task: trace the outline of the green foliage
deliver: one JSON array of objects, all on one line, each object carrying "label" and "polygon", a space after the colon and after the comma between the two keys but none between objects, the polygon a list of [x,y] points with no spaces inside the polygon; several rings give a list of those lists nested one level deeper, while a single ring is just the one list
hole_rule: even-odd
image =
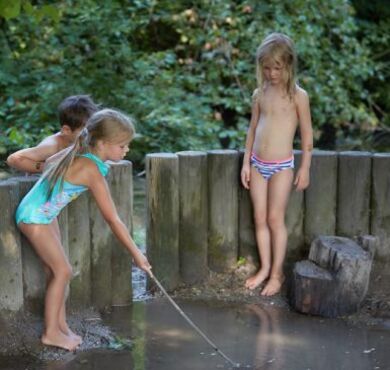
[{"label": "green foliage", "polygon": [[18,17],[23,9],[26,14],[33,18],[38,22],[42,20],[45,17],[49,17],[57,23],[60,19],[59,13],[54,5],[45,5],[38,7],[32,5],[30,1],[26,0],[0,0],[0,18],[3,18],[7,20]]},{"label": "green foliage", "polygon": [[[386,76],[388,65],[378,64],[372,54],[372,45],[379,48],[388,42],[388,36],[381,36],[371,24],[369,41],[358,37],[361,25],[354,19],[354,10],[347,0],[330,0],[326,2],[296,0],[263,2],[253,0],[243,1],[207,0],[174,2],[166,0],[135,0],[130,2],[117,0],[112,2],[63,0],[51,5],[32,5],[27,1],[15,1],[18,10],[4,8],[4,1],[0,0],[0,22],[0,123],[0,152],[31,145],[58,128],[56,108],[62,99],[69,95],[88,93],[105,106],[119,108],[135,117],[139,136],[132,145],[131,158],[139,162],[146,152],[243,147],[250,114],[250,96],[256,86],[254,56],[257,47],[265,36],[272,31],[284,32],[295,40],[299,59],[299,81],[311,98],[316,144],[323,147],[360,147],[362,134],[371,133],[378,125],[378,113],[372,107],[378,94],[384,96],[387,90],[379,92],[368,82],[375,76]],[[34,16],[45,9],[46,16]]]},{"label": "green foliage", "polygon": [[247,261],[246,262],[246,258],[241,256],[237,261],[237,267],[239,267],[245,265]]},{"label": "green foliage", "polygon": [[379,119],[379,123],[374,132],[366,138],[368,145],[377,150],[389,150],[390,146],[390,116],[388,112],[390,111],[390,86],[388,82],[390,75],[390,65],[389,61],[390,53],[390,8],[387,2],[382,0],[374,0],[367,2],[360,0],[354,0],[353,3],[357,11],[357,22],[359,27],[358,34],[358,39],[371,50],[371,58],[376,65],[376,73],[369,78],[365,83],[365,87],[371,92],[368,98],[369,105]]}]

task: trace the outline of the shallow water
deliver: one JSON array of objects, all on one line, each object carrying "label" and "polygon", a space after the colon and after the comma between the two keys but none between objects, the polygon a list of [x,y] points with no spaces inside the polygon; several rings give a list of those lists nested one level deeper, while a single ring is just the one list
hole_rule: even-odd
[{"label": "shallow water", "polygon": [[[177,301],[183,310],[210,338],[230,359],[241,364],[242,368],[278,370],[351,370],[390,369],[390,330],[387,326],[361,328],[349,326],[341,320],[319,318],[300,315],[281,308],[269,306],[207,302]],[[119,370],[188,370],[231,369],[231,365],[216,353],[184,320],[164,298],[140,302],[136,302],[132,308],[117,308],[103,320],[116,331],[120,337],[133,336],[132,350],[124,351],[102,350],[70,355],[68,361],[36,364],[29,358],[8,360],[6,365],[0,358],[0,369],[30,369],[71,370],[75,369],[98,370],[114,369]]]}]

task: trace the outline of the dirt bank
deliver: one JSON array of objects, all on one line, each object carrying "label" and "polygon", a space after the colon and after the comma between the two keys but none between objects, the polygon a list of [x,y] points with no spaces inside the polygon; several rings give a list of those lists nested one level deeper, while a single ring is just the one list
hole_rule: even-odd
[{"label": "dirt bank", "polygon": [[[18,356],[22,355],[39,360],[47,361],[71,358],[74,354],[64,350],[51,347],[43,346],[40,341],[40,337],[43,329],[43,321],[42,317],[24,313],[15,314],[3,314],[0,318],[0,356]],[[130,345],[127,338],[119,338],[113,333],[111,329],[103,324],[100,315],[96,312],[92,310],[87,310],[82,312],[72,313],[68,314],[68,323],[72,330],[83,337],[83,342],[77,351],[84,351],[96,348],[123,348]]]}]

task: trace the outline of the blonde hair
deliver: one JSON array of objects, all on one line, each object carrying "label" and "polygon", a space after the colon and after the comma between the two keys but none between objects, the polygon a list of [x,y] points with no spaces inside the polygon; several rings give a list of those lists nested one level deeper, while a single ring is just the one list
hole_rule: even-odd
[{"label": "blonde hair", "polygon": [[281,33],[272,33],[263,40],[262,44],[258,47],[256,55],[256,74],[258,87],[254,93],[254,97],[259,97],[264,89],[265,83],[263,73],[263,65],[266,61],[271,60],[276,63],[283,65],[283,77],[286,87],[286,93],[292,98],[296,90],[296,76],[297,58],[293,41],[287,36]]},{"label": "blonde hair", "polygon": [[77,138],[75,142],[55,165],[47,170],[44,175],[47,180],[49,185],[48,198],[50,197],[58,181],[60,181],[60,188],[62,188],[65,174],[75,159],[76,155],[85,153],[95,146],[99,140],[110,143],[115,143],[126,140],[131,141],[135,134],[135,129],[132,120],[124,114],[118,111],[110,109],[103,109],[93,114],[89,119]]}]

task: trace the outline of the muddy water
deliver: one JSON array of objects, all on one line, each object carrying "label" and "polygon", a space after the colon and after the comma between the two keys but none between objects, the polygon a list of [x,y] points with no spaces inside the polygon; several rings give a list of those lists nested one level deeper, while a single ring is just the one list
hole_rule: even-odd
[{"label": "muddy water", "polygon": [[[179,301],[180,306],[191,318],[217,345],[225,354],[233,360],[240,363],[242,369],[297,370],[351,370],[390,369],[390,327],[367,327],[361,328],[349,326],[341,320],[324,319],[296,314],[283,309],[270,306],[201,302]],[[24,364],[17,361],[8,361],[9,367],[0,365],[0,369],[33,369],[66,370],[82,369],[91,370],[177,370],[231,369],[232,367],[217,354],[213,350],[182,318],[164,298],[140,302],[136,302],[132,308],[118,308],[105,318],[105,323],[111,326],[118,333],[119,337],[133,337],[133,345],[131,350],[125,351],[102,350],[70,355],[67,361],[47,363],[32,363],[23,358]]]},{"label": "muddy water", "polygon": [[[226,355],[246,368],[282,370],[300,370],[304,369],[319,370],[344,369],[349,370],[390,369],[390,330],[385,328],[359,328],[347,326],[343,321],[308,317],[270,306],[193,302],[179,302],[184,310],[219,347]],[[125,311],[118,311],[109,318],[111,325],[122,331],[132,330],[135,341],[132,360],[133,370],[165,370],[178,369],[182,370],[225,369],[231,368],[174,310],[166,300],[162,299],[135,304],[130,322]]]}]

